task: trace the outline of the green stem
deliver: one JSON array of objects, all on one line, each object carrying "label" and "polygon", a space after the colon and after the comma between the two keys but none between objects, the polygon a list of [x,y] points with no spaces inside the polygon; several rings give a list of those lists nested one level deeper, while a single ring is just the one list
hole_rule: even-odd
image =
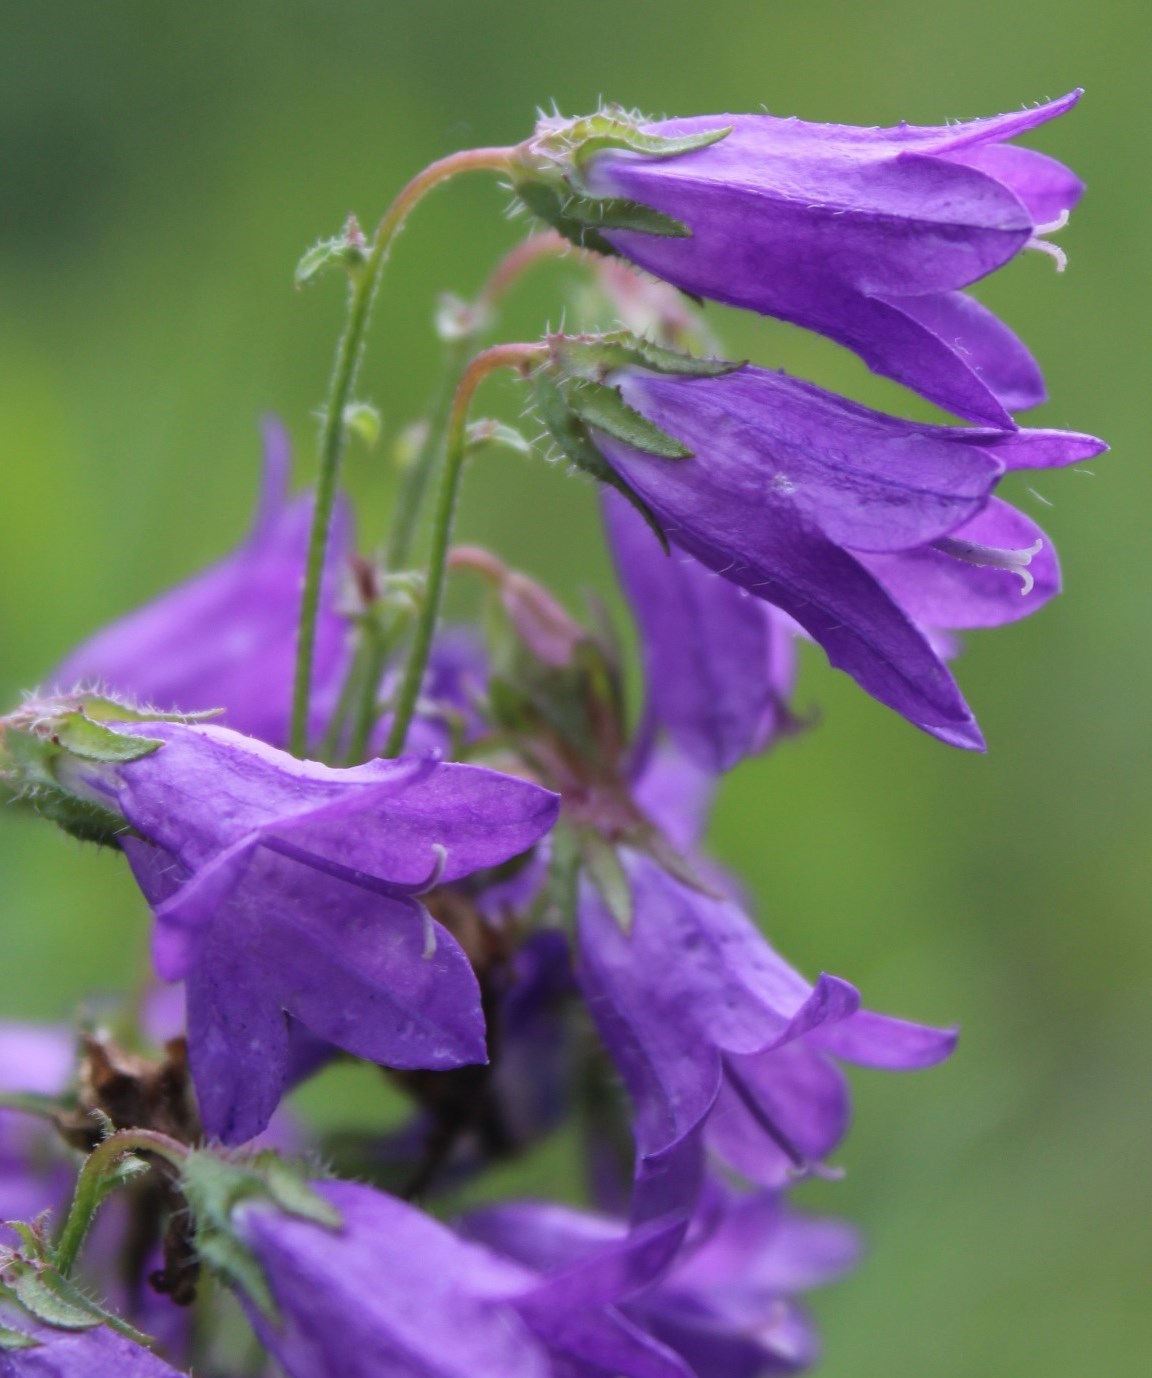
[{"label": "green stem", "polygon": [[434,514],[423,604],[415,628],[412,645],[395,706],[395,714],[383,755],[396,756],[402,752],[423,680],[439,616],[449,548],[461,477],[467,455],[467,416],[472,397],[483,378],[501,368],[527,369],[542,358],[547,347],[537,343],[496,345],[475,356],[462,375],[449,412],[444,463]]},{"label": "green stem", "polygon": [[391,572],[404,568],[410,557],[420,509],[423,503],[431,475],[442,451],[447,425],[448,406],[459,380],[464,360],[474,337],[462,336],[449,342],[445,348],[441,372],[427,413],[428,425],[427,432],[416,456],[403,477],[397,497],[384,554],[384,567]]},{"label": "green stem", "polygon": [[56,1268],[66,1279],[75,1266],[81,1248],[96,1213],[108,1190],[108,1178],[118,1159],[131,1152],[146,1152],[156,1155],[179,1169],[190,1151],[177,1140],[155,1131],[140,1129],[115,1132],[104,1140],[87,1156],[79,1175],[72,1204],[54,1251]]},{"label": "green stem", "polygon": [[376,230],[366,262],[353,276],[346,324],[339,342],[325,410],[321,436],[319,470],[302,597],[294,683],[290,749],[298,757],[307,751],[307,728],[321,582],[345,442],[344,416],[353,392],[364,349],[367,327],[379,280],[390,248],[412,208],[431,189],[461,172],[483,169],[506,170],[512,150],[508,148],[481,148],[453,154],[430,165],[409,182],[392,203]]},{"label": "green stem", "polygon": [[358,653],[362,658],[362,676],[359,695],[345,759],[348,765],[360,764],[366,759],[370,738],[378,717],[377,694],[387,661],[388,651],[387,642],[379,627],[369,623],[362,628]]}]

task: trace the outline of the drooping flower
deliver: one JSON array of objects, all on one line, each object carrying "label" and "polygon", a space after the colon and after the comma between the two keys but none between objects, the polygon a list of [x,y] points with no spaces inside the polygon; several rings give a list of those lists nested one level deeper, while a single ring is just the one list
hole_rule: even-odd
[{"label": "drooping flower", "polygon": [[763,115],[716,115],[643,124],[614,110],[584,121],[544,120],[521,156],[530,205],[533,183],[549,186],[554,204],[565,209],[554,222],[578,241],[610,249],[689,293],[761,312],[817,331],[856,351],[873,371],[895,379],[954,413],[989,425],[1008,426],[1011,413],[1044,401],[1043,377],[1025,346],[995,315],[961,290],[998,268],[1027,246],[1062,255],[1043,236],[1062,225],[1084,190],[1070,170],[1044,154],[1006,142],[1069,110],[1080,96],[1077,91],[1031,110],[941,127],[858,128]]},{"label": "drooping flower", "polygon": [[1030,519],[990,497],[1005,470],[1063,465],[1101,452],[1104,442],[1078,433],[1037,430],[1002,432],[913,423],[878,413],[787,376],[748,366],[717,376],[675,376],[633,367],[619,368],[606,378],[626,406],[681,447],[681,458],[655,455],[593,426],[588,431],[613,474],[645,503],[674,547],[785,612],[822,645],[834,665],[850,674],[866,691],[929,733],[958,746],[983,747],[973,716],[928,635],[932,631],[996,625],[1028,614],[1059,589],[1059,570],[1051,545]]},{"label": "drooping flower", "polygon": [[[62,692],[95,685],[121,699],[167,711],[193,713],[222,708],[224,725],[282,747],[287,742],[302,581],[312,509],[311,496],[287,497],[291,455],[285,431],[272,418],[264,424],[264,470],[262,495],[253,528],[239,548],[215,565],[95,634],[72,652],[48,678]],[[337,610],[338,581],[351,544],[351,522],[346,504],[338,502],[323,579],[313,676],[313,730],[323,724],[346,662],[347,623]]]},{"label": "drooping flower", "polygon": [[[854,1265],[860,1249],[855,1230],[838,1221],[808,1216],[788,1208],[782,1193],[769,1191],[744,1192],[710,1177],[683,1247],[663,1277],[649,1277],[620,1308],[630,1321],[684,1358],[697,1378],[760,1378],[766,1374],[800,1372],[815,1361],[820,1350],[815,1328],[795,1294],[830,1282]],[[591,1260],[628,1234],[625,1221],[545,1202],[514,1202],[478,1211],[464,1220],[465,1233],[500,1253],[547,1275]]]},{"label": "drooping flower", "polygon": [[703,1145],[760,1186],[778,1188],[797,1174],[819,1170],[847,1129],[849,1109],[846,1085],[832,1058],[896,1070],[927,1067],[950,1055],[956,1034],[862,1011],[855,988],[826,974],[813,987],[782,960],[734,901],[694,890],[644,855],[623,851],[620,856],[632,893],[632,925],[626,933],[594,887],[584,883],[580,896],[578,977],[587,1005],[634,1101],[637,1166],[633,1212],[642,1219],[690,1208],[700,1187]]},{"label": "drooping flower", "polygon": [[705,771],[721,773],[764,747],[790,723],[787,702],[795,675],[794,635],[788,620],[781,612],[677,550],[667,559],[638,514],[617,493],[604,494],[604,513],[613,559],[639,628],[645,676],[647,731],[665,731],[676,748]]},{"label": "drooping flower", "polygon": [[624,1378],[689,1378],[677,1357],[624,1320],[598,1292],[611,1292],[616,1278],[603,1271],[597,1279],[587,1277],[567,1295],[541,1285],[537,1275],[461,1237],[414,1207],[365,1186],[347,1182],[315,1182],[310,1189],[337,1214],[339,1224],[294,1216],[259,1198],[243,1201],[232,1213],[231,1230],[257,1262],[273,1311],[248,1295],[248,1312],[261,1339],[292,1378],[376,1378],[382,1371],[399,1378],[472,1378],[481,1373],[513,1378],[599,1378],[608,1373]]},{"label": "drooping flower", "polygon": [[392,1067],[444,1068],[485,1060],[484,1027],[475,975],[462,949],[422,906],[418,897],[431,887],[504,862],[530,848],[553,825],[556,797],[534,785],[489,770],[417,758],[377,761],[344,771],[296,759],[228,729],[151,721],[97,726],[79,714],[79,727],[99,734],[99,746],[79,755],[59,748],[61,715],[75,726],[76,715],[40,703],[22,709],[30,740],[52,753],[55,787],[120,822],[119,843],[157,917],[153,957],[162,978],[186,982],[189,1058],[205,1131],[233,1144],[250,1138],[266,1126],[290,1073],[289,1017],[341,1049]]}]

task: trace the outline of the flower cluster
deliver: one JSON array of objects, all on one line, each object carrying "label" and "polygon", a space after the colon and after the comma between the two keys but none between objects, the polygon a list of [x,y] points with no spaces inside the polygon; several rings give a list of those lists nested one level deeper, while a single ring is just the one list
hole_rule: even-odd
[{"label": "flower cluster", "polygon": [[[831,1177],[852,1116],[843,1064],[914,1071],[949,1057],[956,1033],[869,1011],[841,976],[803,977],[770,946],[740,885],[706,851],[709,808],[724,773],[805,726],[793,706],[798,644],[811,639],[872,697],[945,744],[982,749],[982,734],[948,667],[960,631],[1015,622],[1058,593],[1061,573],[1047,536],[995,491],[1009,470],[1063,467],[1102,450],[1090,435],[1018,426],[1012,414],[1043,399],[1041,374],[1022,343],[962,290],[1025,247],[1045,248],[1083,189],[1062,165],[1007,140],[1070,108],[1076,96],[1018,115],[935,129],[851,129],[755,115],[649,123],[612,109],[578,121],[547,120],[518,148],[455,154],[414,179],[369,243],[355,224],[308,253],[298,277],[346,273],[353,299],[325,419],[317,495],[289,498],[285,434],[267,423],[264,495],[251,534],[236,553],[83,643],[0,726],[0,779],[15,800],[124,858],[150,911],[155,991],[112,1030],[0,1029],[0,1313],[0,1376],[239,1372],[240,1355],[197,1277],[206,1268],[238,1298],[265,1361],[293,1377],[728,1378],[804,1370],[819,1348],[799,1295],[852,1267],[860,1246],[849,1225],[807,1215],[791,1198],[808,1177]],[[410,440],[391,540],[375,555],[354,555],[350,510],[336,483],[345,439],[370,413],[351,396],[364,326],[391,239],[417,195],[452,172],[480,166],[503,172],[526,207],[553,227],[511,253],[475,307],[441,312],[452,359],[478,343],[514,275],[574,242],[616,329],[474,350],[450,409]],[[604,528],[638,639],[644,707],[633,723],[616,634],[599,613],[578,621],[552,593],[487,550],[451,546],[451,523],[464,461],[491,443],[535,448],[502,422],[467,420],[473,390],[494,367],[517,369],[553,448],[602,485]],[[700,324],[675,288],[812,327],[973,425],[930,424],[882,414],[779,372],[689,353]],[[578,1134],[588,1161],[580,1204],[494,1202],[446,1225],[422,1204],[563,1131]],[[338,1059],[376,1064],[410,1107],[385,1129],[323,1136],[293,1115],[284,1098]],[[475,578],[487,601],[479,625],[440,625],[447,575]],[[430,477],[440,470],[424,571],[407,568]]]}]

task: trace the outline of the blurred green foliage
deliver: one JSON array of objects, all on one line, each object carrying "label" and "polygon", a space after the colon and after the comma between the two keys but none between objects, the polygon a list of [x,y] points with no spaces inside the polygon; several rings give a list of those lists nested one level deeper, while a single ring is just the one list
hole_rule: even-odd
[{"label": "blurred green foliage", "polygon": [[[0,688],[9,703],[78,638],[220,553],[244,528],[255,487],[258,413],[280,410],[298,438],[304,479],[342,302],[335,281],[295,294],[290,279],[300,252],[355,210],[370,223],[409,173],[454,147],[522,138],[540,104],[580,113],[603,96],[659,114],[759,109],[869,125],[990,114],[1086,85],[1081,109],[1033,138],[1083,174],[1091,192],[1060,240],[1072,262],[1062,279],[1042,255],[1027,255],[982,291],[1036,349],[1054,397],[1036,422],[1100,432],[1114,447],[1087,472],[1035,476],[1012,491],[1059,541],[1069,592],[1032,623],[974,637],[959,672],[992,746],[985,759],[950,752],[898,721],[810,657],[800,704],[820,710],[819,728],[733,775],[722,794],[714,846],[747,877],[775,943],[810,974],[827,968],[857,981],[873,1006],[965,1028],[952,1065],[911,1079],[858,1076],[858,1124],[841,1157],[850,1175],[811,1199],[863,1222],[873,1254],[859,1274],[815,1301],[827,1334],[829,1378],[983,1378],[1137,1373],[1149,1345],[1148,1051],[1152,1040],[1148,575],[1144,521],[1152,500],[1144,440],[1149,294],[1146,76],[1152,11],[1138,0],[973,0],[965,5],[734,0],[719,8],[677,0],[528,5],[507,0],[257,0],[158,5],[145,0],[7,4],[0,62]],[[12,812],[0,833],[4,936],[0,989],[6,1014],[58,1018],[89,992],[121,988],[144,969],[145,913],[122,867]],[[401,241],[381,300],[362,387],[394,429],[414,419],[433,378],[432,312],[438,290],[474,291],[494,257],[523,233],[502,218],[506,196],[481,177],[438,194]],[[568,592],[608,582],[588,488],[539,464],[496,455],[472,473],[460,528]],[[882,407],[916,405],[840,351],[798,331],[709,309],[732,352],[790,369]],[[551,266],[517,292],[503,329],[513,339],[559,321],[566,272]],[[348,466],[368,541],[382,528],[390,486],[383,459],[358,447]],[[510,388],[492,385],[488,407],[518,405]]]}]

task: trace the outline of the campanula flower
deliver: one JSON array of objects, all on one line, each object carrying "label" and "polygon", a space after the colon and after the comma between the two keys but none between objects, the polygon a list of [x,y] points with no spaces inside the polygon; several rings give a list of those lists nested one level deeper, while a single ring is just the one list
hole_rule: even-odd
[{"label": "campanula flower", "polygon": [[[638,1279],[634,1295],[620,1305],[629,1320],[680,1355],[698,1378],[760,1378],[764,1374],[801,1372],[819,1357],[816,1329],[795,1295],[834,1280],[854,1265],[860,1251],[856,1232],[839,1221],[811,1216],[789,1209],[781,1192],[739,1190],[716,1179],[708,1180],[685,1243],[664,1275]],[[625,1221],[553,1203],[514,1202],[473,1213],[463,1222],[467,1234],[508,1257],[546,1274],[570,1268],[578,1261],[592,1262],[628,1233]]]},{"label": "campanula flower", "polygon": [[[222,724],[282,747],[287,741],[301,589],[312,508],[311,496],[287,497],[291,453],[285,431],[271,418],[264,425],[265,456],[262,494],[253,528],[238,549],[215,565],[95,634],[72,652],[48,679],[65,694],[80,686],[97,686],[126,701],[185,714],[223,708]],[[347,505],[338,501],[322,588],[313,679],[314,728],[319,728],[337,690],[346,662],[347,623],[337,610],[339,576],[350,549],[351,523]]]},{"label": "campanula flower", "polygon": [[928,1067],[950,1055],[956,1034],[862,1011],[857,990],[839,978],[823,975],[813,987],[780,958],[735,901],[689,887],[642,853],[619,853],[632,893],[632,926],[626,933],[594,887],[584,883],[580,897],[578,977],[589,1009],[634,1101],[637,1162],[635,1212],[640,1219],[665,1214],[691,1201],[699,1188],[702,1144],[751,1181],[778,1188],[795,1175],[818,1170],[845,1133],[850,1113],[846,1085],[832,1058],[897,1070]]},{"label": "campanula flower", "polygon": [[[638,125],[641,136],[674,147],[712,133],[730,132],[705,145],[670,154],[639,152],[627,129],[614,147],[610,137],[584,151],[572,131],[583,122],[544,121],[526,155],[535,175],[560,177],[571,193],[607,210],[602,239],[617,253],[689,293],[761,312],[819,332],[857,352],[872,370],[906,385],[957,415],[995,426],[1010,425],[1010,414],[1045,400],[1043,377],[1025,346],[995,315],[962,290],[1031,246],[1062,256],[1045,236],[1062,225],[1083,194],[1083,185],[1067,168],[1046,155],[1007,142],[1070,109],[1080,96],[1078,91],[1038,107],[1002,116],[939,127],[858,128],[763,115],[716,115]],[[638,205],[668,220],[662,229],[613,226],[612,207]]]},{"label": "campanula flower", "polygon": [[610,377],[626,405],[682,446],[688,457],[656,456],[596,429],[592,437],[614,473],[646,504],[673,546],[789,615],[866,691],[930,733],[956,745],[980,748],[984,744],[967,705],[929,636],[932,631],[998,625],[1032,612],[1059,590],[1059,571],[1051,545],[1029,518],[990,498],[997,481],[1007,469],[1063,465],[1101,452],[1104,442],[1078,433],[1037,430],[1003,432],[912,423],[873,411],[781,374],[747,366],[720,376],[689,378],[624,367]]},{"label": "campanula flower", "polygon": [[132,761],[68,757],[57,769],[63,787],[124,819],[122,847],[155,914],[154,960],[162,978],[186,982],[189,1058],[206,1132],[229,1143],[242,1142],[265,1128],[291,1070],[288,1016],[346,1052],[394,1067],[444,1068],[485,1060],[484,1027],[475,975],[462,949],[419,902],[428,888],[501,863],[527,850],[552,827],[556,798],[535,785],[485,769],[410,757],[342,770],[294,759],[258,741],[219,727],[153,722],[117,725],[115,736],[160,744]]},{"label": "campanula flower", "polygon": [[251,1252],[263,1275],[276,1318],[249,1304],[248,1311],[263,1342],[291,1378],[375,1378],[383,1371],[401,1378],[473,1378],[480,1373],[514,1378],[598,1378],[607,1372],[625,1378],[690,1378],[675,1356],[620,1317],[596,1292],[612,1289],[613,1278],[603,1271],[595,1281],[587,1276],[567,1294],[541,1286],[538,1275],[462,1238],[412,1206],[371,1188],[348,1182],[316,1182],[311,1189],[338,1214],[338,1225],[289,1215],[270,1203],[251,1199],[233,1211],[234,1237]]}]

